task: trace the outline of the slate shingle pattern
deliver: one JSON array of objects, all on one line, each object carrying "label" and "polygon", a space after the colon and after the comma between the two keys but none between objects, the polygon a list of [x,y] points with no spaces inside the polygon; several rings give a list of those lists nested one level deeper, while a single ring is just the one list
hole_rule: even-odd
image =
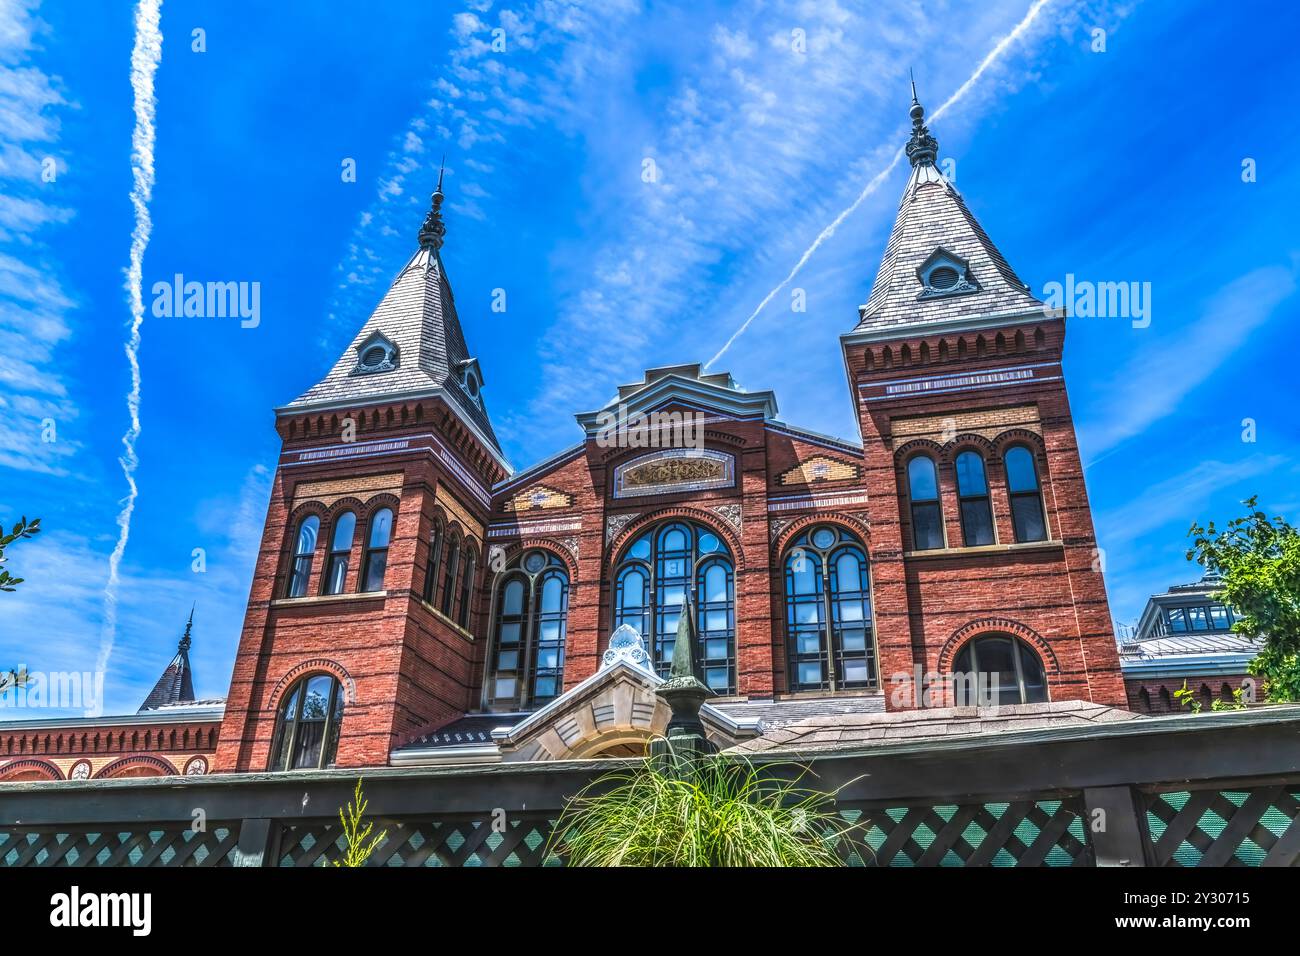
[{"label": "slate shingle pattern", "polygon": [[[854,331],[874,331],[916,323],[927,323],[1012,311],[1026,311],[1043,308],[1043,303],[1032,295],[977,221],[954,186],[932,165],[918,165],[912,169],[884,255],[867,303],[860,309],[860,321]],[[979,292],[917,300],[923,287],[916,272],[923,262],[940,247],[967,261],[969,273],[980,286]]]}]

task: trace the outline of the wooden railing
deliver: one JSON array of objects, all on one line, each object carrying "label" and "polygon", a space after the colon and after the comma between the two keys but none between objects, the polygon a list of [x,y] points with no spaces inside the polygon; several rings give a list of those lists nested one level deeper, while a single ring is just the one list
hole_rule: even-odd
[{"label": "wooden railing", "polygon": [[[861,750],[761,758],[764,772],[785,779],[811,769],[801,784],[838,791],[838,812],[854,826],[855,846],[845,848],[846,863],[873,866],[987,865],[1286,866],[1300,862],[1300,707],[1269,708],[1019,732],[988,737],[940,738]],[[232,774],[203,777],[8,784],[0,786],[0,866],[311,866],[337,859],[343,844],[336,811],[352,797],[356,770],[280,774]],[[568,798],[624,761],[574,761],[428,769],[383,768],[362,772],[371,820],[388,835],[369,862],[378,866],[558,866],[564,861],[548,846],[555,820]]]}]

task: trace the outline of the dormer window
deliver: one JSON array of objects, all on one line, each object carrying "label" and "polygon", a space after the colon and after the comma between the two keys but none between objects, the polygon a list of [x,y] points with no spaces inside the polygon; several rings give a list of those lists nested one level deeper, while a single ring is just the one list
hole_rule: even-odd
[{"label": "dormer window", "polygon": [[460,370],[460,383],[465,392],[475,404],[481,405],[481,392],[483,385],[483,378],[477,360],[470,358],[462,361],[459,366]]},{"label": "dormer window", "polygon": [[922,288],[917,297],[919,300],[972,293],[981,290],[979,285],[969,271],[967,261],[939,247],[927,258],[917,270],[917,276]]},{"label": "dormer window", "polygon": [[375,332],[362,341],[356,348],[358,359],[352,374],[365,374],[395,370],[398,366],[398,350],[395,344],[379,332]]}]

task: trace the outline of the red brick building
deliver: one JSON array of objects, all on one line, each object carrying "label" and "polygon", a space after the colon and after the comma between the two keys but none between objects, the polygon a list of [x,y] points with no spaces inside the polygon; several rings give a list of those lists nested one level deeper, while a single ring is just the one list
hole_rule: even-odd
[{"label": "red brick building", "polygon": [[[512,473],[497,443],[485,401],[486,378],[466,341],[444,264],[440,186],[415,253],[347,350],[318,384],[276,412],[282,448],[217,755],[219,769],[246,770],[330,763],[359,766],[405,761],[410,753],[448,745],[468,760],[620,751],[652,732],[661,716],[644,690],[668,664],[681,598],[688,588],[696,604],[699,668],[717,695],[710,708],[718,736],[752,734],[764,714],[863,711],[952,703],[955,691],[925,677],[957,671],[998,674],[1002,704],[1073,700],[1123,707],[1124,692],[1061,363],[1066,321],[1030,293],[934,163],[936,146],[914,101],[909,178],[871,295],[841,345],[861,442],[818,435],[780,421],[776,398],[690,364],[649,370],[606,407],[577,415],[583,440],[537,465]],[[606,676],[610,636],[629,623],[649,660],[642,677]]]},{"label": "red brick building", "polygon": [[[576,415],[582,439],[539,464],[513,472],[498,445],[485,399],[487,378],[468,345],[444,263],[441,180],[413,257],[321,382],[275,413],[282,446],[214,761],[219,772],[637,754],[668,722],[667,706],[654,694],[671,658],[682,601],[689,593],[695,616],[697,670],[716,695],[701,711],[709,736],[727,746],[812,717],[861,722],[880,712],[983,702],[1031,716],[1051,707],[1091,715],[1126,701],[1062,368],[1066,318],[1033,297],[935,164],[937,146],[914,99],[909,174],[871,295],[840,343],[861,439],[828,437],[782,422],[774,393],[742,389],[728,374],[686,364],[648,370],[604,407]],[[939,677],[981,674],[977,687]]]}]

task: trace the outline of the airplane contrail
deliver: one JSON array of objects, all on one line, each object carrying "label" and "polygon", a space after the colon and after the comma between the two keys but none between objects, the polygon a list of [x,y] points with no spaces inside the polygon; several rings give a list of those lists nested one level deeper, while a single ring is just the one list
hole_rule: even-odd
[{"label": "airplane contrail", "polygon": [[154,78],[162,56],[161,0],[139,0],[135,14],[135,36],[130,73],[135,118],[131,158],[133,182],[130,198],[134,213],[134,221],[125,286],[131,313],[130,331],[125,347],[131,373],[131,386],[126,399],[130,422],[122,439],[123,453],[118,459],[129,487],[117,519],[119,533],[117,543],[109,558],[109,573],[104,592],[104,620],[96,669],[100,673],[105,671],[115,640],[120,566],[129,537],[131,519],[138,492],[135,474],[139,461],[135,446],[141,430],[140,415],[141,379],[139,357],[144,309],[142,294],[142,267],[152,228],[149,207],[155,180],[154,161],[156,100]]},{"label": "airplane contrail", "polygon": [[[715,364],[746,331],[767,305],[799,272],[821,245],[835,233],[837,229],[889,176],[905,155],[905,149],[901,146],[886,167],[869,181],[853,202],[836,216],[818,235],[797,261],[785,278],[769,292],[717,353],[705,365],[706,370]],[[964,83],[928,117],[932,122],[965,97],[991,65],[997,61],[1011,44],[1017,40],[1033,23],[1041,11],[1052,0],[1035,0],[1022,20],[994,46]]]}]

